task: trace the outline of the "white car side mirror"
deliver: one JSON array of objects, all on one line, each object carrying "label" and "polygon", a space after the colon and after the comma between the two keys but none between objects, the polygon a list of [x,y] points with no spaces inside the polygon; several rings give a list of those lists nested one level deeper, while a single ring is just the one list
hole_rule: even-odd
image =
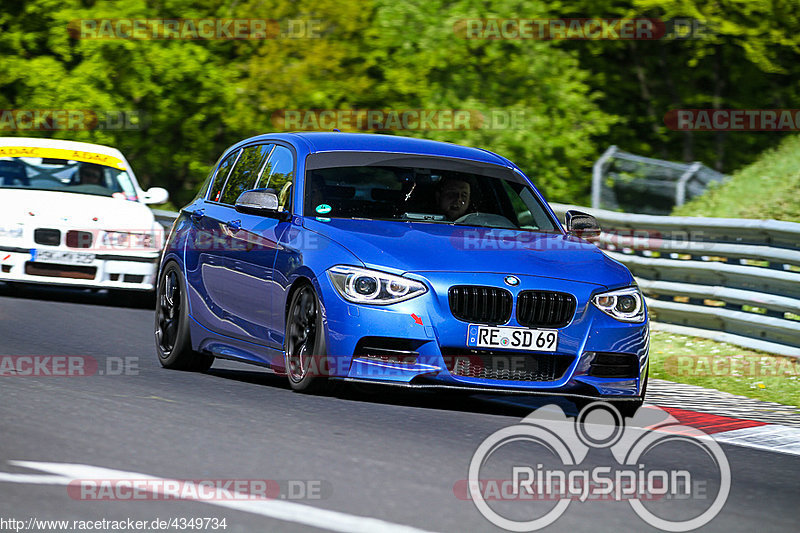
[{"label": "white car side mirror", "polygon": [[148,204],[158,204],[165,203],[169,198],[169,194],[167,190],[163,188],[159,187],[153,187],[144,192],[142,199],[143,203]]}]

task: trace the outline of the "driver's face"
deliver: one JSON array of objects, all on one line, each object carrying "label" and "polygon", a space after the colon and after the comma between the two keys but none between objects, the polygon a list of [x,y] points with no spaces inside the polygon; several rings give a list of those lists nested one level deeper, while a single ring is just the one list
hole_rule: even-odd
[{"label": "driver's face", "polygon": [[97,185],[101,184],[102,176],[99,170],[91,168],[81,168],[81,184],[92,184]]},{"label": "driver's face", "polygon": [[439,198],[438,202],[441,212],[446,215],[449,220],[456,220],[465,214],[468,208],[470,201],[470,184],[460,181],[453,181],[445,183],[438,196]]}]

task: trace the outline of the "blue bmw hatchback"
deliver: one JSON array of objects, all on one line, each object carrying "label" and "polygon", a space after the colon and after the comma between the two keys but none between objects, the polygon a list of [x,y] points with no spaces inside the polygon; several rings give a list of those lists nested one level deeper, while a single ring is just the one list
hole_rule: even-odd
[{"label": "blue bmw hatchback", "polygon": [[158,356],[163,367],[206,371],[217,357],[267,366],[286,374],[294,390],[310,390],[337,380],[484,391],[558,395],[619,401],[626,410],[640,406],[646,390],[649,336],[646,304],[629,271],[588,241],[600,234],[595,219],[580,212],[568,212],[563,227],[533,184],[514,163],[488,151],[432,141],[376,134],[292,133],[257,136],[238,143],[223,153],[195,200],[182,209],[173,226],[160,263],[155,330]]}]

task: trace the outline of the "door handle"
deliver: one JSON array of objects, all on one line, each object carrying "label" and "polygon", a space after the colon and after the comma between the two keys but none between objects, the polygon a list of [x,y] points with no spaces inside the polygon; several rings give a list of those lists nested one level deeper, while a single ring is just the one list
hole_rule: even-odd
[{"label": "door handle", "polygon": [[197,221],[201,220],[204,216],[205,214],[205,210],[203,209],[197,209],[191,213],[190,217],[191,216],[192,220]]},{"label": "door handle", "polygon": [[232,230],[237,231],[241,229],[241,220],[232,220],[227,222],[226,221],[226,226]]}]

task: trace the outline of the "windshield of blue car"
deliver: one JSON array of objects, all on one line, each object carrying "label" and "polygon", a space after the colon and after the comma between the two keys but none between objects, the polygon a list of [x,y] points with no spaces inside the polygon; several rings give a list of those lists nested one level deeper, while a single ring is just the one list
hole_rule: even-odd
[{"label": "windshield of blue car", "polygon": [[306,175],[304,215],[313,217],[408,221],[549,232],[556,231],[556,225],[544,208],[533,191],[518,174],[509,171],[506,178],[496,175],[421,167],[380,166],[351,166],[308,170]]},{"label": "windshield of blue car", "polygon": [[42,190],[125,198],[131,200],[136,200],[136,190],[127,172],[100,164],[60,159],[33,157],[0,157],[0,188],[6,189]]}]

